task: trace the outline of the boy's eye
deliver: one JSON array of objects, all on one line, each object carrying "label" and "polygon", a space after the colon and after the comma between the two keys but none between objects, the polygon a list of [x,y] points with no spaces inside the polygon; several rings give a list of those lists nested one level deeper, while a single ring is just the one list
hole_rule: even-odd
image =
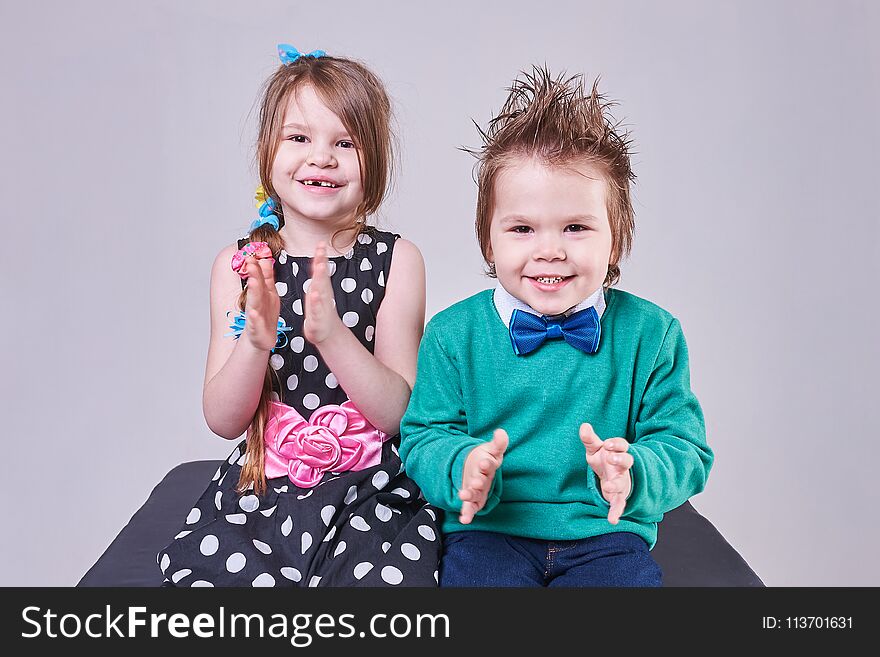
[{"label": "boy's eye", "polygon": [[511,228],[512,232],[521,234],[525,234],[531,231],[531,227],[523,225],[519,225]]},{"label": "boy's eye", "polygon": [[288,137],[287,136],[287,140],[292,141],[299,143],[304,143],[307,141],[307,137],[303,135],[292,135]]},{"label": "boy's eye", "polygon": [[353,142],[346,140],[342,140],[337,143],[337,145],[343,148],[355,148],[355,146]]}]

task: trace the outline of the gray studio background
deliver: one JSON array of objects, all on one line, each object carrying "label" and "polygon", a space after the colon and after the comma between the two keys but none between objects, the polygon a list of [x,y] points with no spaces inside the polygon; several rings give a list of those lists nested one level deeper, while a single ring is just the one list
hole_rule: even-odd
[{"label": "gray studio background", "polygon": [[416,242],[427,261],[429,315],[487,286],[472,229],[475,198],[471,159],[456,147],[478,144],[471,117],[485,125],[517,71],[536,63],[602,78],[602,90],[622,102],[617,113],[634,130],[637,227],[633,256],[624,266],[620,287],[661,304],[680,319],[690,346],[693,386],[703,405],[716,462],[706,490],[692,500],[770,586],[880,586],[876,414],[880,223],[878,211],[880,12],[871,1],[702,3],[698,2],[333,2],[13,2],[0,2],[3,264],[2,351],[3,498],[0,507],[2,585],[75,585],[168,470],[186,460],[224,458],[234,445],[209,433],[201,414],[201,392],[208,332],[208,275],[215,253],[239,236],[255,215],[253,146],[258,88],[277,63],[278,41],[363,59],[381,75],[394,99],[401,142],[399,177],[379,222]]}]

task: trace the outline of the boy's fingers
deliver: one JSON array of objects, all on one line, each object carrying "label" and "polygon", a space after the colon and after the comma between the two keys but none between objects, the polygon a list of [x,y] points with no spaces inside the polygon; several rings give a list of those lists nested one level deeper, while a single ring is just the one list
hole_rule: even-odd
[{"label": "boy's fingers", "polygon": [[609,523],[613,524],[617,524],[623,512],[625,504],[623,493],[617,493],[612,496],[612,500],[609,512],[608,519]]},{"label": "boy's fingers", "polygon": [[588,455],[593,455],[603,446],[603,442],[595,432],[591,424],[587,423],[580,424],[579,433],[579,437],[587,449]]},{"label": "boy's fingers", "polygon": [[627,452],[630,444],[624,438],[610,438],[602,442],[603,447],[608,450],[616,452]]},{"label": "boy's fingers", "polygon": [[621,470],[626,470],[632,467],[634,460],[631,454],[625,453],[613,453],[608,456],[608,462]]},{"label": "boy's fingers", "polygon": [[495,431],[492,435],[492,441],[488,444],[489,453],[497,459],[500,459],[502,454],[507,451],[507,447],[510,443],[510,438],[504,429],[495,429]]},{"label": "boy's fingers", "polygon": [[459,522],[463,524],[469,524],[473,518],[477,510],[476,505],[472,502],[464,502],[462,506],[462,511],[459,517]]},{"label": "boy's fingers", "polygon": [[478,471],[484,478],[492,476],[497,468],[496,462],[491,458],[482,458],[477,464]]},{"label": "boy's fingers", "polygon": [[[485,485],[487,481],[486,477],[473,477],[470,481],[469,489],[478,496],[485,490]],[[476,501],[474,498],[470,501]]]}]

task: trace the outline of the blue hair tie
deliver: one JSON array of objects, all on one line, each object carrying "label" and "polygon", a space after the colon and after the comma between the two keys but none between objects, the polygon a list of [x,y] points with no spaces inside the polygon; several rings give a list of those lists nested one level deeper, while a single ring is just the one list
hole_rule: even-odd
[{"label": "blue hair tie", "polygon": [[280,225],[275,212],[277,208],[277,204],[271,197],[267,197],[259,208],[259,217],[250,225],[250,232],[265,224],[269,224],[277,231]]},{"label": "blue hair tie", "polygon": [[277,216],[273,214],[269,214],[268,216],[261,216],[254,220],[250,226],[249,230],[252,231],[266,224],[270,225],[277,231],[279,230],[280,226]]},{"label": "blue hair tie", "polygon": [[326,52],[322,50],[314,50],[308,53],[300,53],[294,46],[287,44],[278,44],[277,48],[282,64],[290,64],[295,62],[302,57],[309,57],[318,58],[326,55]]},{"label": "blue hair tie", "polygon": [[[232,337],[237,340],[239,339],[245,328],[246,322],[246,316],[244,311],[240,311],[232,318],[232,322],[229,326],[231,332],[224,335],[224,337]],[[275,346],[271,351],[274,353],[276,349],[284,348],[288,343],[287,332],[291,331],[294,327],[288,327],[284,319],[279,317],[277,329],[277,337]],[[226,313],[228,319],[232,312],[232,310]]]}]

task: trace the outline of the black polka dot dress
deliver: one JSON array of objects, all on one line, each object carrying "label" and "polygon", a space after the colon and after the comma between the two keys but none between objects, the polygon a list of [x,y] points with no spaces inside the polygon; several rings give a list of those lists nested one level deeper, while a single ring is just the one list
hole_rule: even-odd
[{"label": "black polka dot dress", "polygon": [[[240,495],[235,489],[245,457],[245,440],[240,443],[218,470],[171,543],[158,553],[157,559],[167,586],[436,586],[441,543],[438,510],[426,504],[417,485],[405,475],[398,453],[399,436],[384,442],[380,464],[359,471],[327,472],[313,488],[299,488],[286,476],[268,479],[267,493],[259,498],[250,490]],[[307,420],[320,405],[339,404],[349,399],[314,347],[303,338],[303,294],[309,285],[310,258],[291,256],[282,251],[275,262],[276,287],[281,299],[281,316],[291,328],[288,344],[272,353],[269,364],[274,371],[273,398],[296,409]],[[329,266],[337,309],[343,322],[372,354],[377,313],[383,299],[396,235],[368,228],[346,255],[330,258]]]}]

